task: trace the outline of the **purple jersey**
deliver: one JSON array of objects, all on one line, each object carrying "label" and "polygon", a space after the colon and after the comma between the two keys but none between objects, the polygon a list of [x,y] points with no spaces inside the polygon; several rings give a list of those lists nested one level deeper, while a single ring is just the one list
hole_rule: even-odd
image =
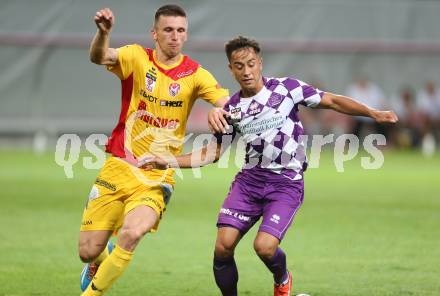
[{"label": "purple jersey", "polygon": [[[293,78],[264,78],[264,87],[255,96],[247,98],[240,98],[240,92],[235,93],[223,108],[230,114],[230,120],[233,127],[233,136],[239,133],[246,144],[246,153],[244,169],[250,169],[254,167],[264,168],[276,173],[284,175],[294,180],[302,180],[302,173],[307,164],[304,144],[300,137],[304,132],[303,127],[298,117],[298,105],[302,104],[311,107],[318,105],[324,93],[301,81]],[[219,141],[220,135],[215,135]]]}]

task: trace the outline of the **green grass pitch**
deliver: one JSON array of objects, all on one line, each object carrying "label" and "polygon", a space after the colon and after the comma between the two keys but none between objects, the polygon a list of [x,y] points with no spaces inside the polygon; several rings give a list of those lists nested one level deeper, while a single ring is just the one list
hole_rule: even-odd
[{"label": "green grass pitch", "polygon": [[[310,169],[306,174],[305,202],[281,246],[288,255],[288,266],[293,272],[295,293],[307,293],[313,296],[351,295],[372,296],[440,295],[440,155],[427,159],[416,153],[404,152],[386,152],[384,166],[378,170],[362,170],[359,157],[345,163],[345,173],[336,173],[330,153],[323,155],[320,169]],[[37,295],[79,295],[79,276],[82,265],[77,256],[77,239],[83,205],[96,175],[97,170],[86,170],[78,164],[74,167],[74,179],[66,179],[62,168],[55,164],[53,153],[37,157],[30,153],[0,151],[0,296]],[[133,261],[124,275],[112,288],[107,295],[158,295],[201,296],[220,295],[213,280],[211,262],[216,231],[215,224],[217,213],[237,168],[219,169],[214,165],[202,169],[202,179],[195,179],[191,171],[186,171],[183,180],[178,179],[175,193],[157,233],[147,235],[138,247]],[[272,294],[272,280],[270,274],[251,249],[255,228],[240,243],[235,254],[240,276],[238,294],[264,296]]]}]

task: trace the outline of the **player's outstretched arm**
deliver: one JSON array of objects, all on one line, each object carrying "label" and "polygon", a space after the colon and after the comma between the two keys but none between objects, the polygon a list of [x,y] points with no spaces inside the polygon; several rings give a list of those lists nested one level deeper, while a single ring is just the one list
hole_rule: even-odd
[{"label": "player's outstretched arm", "polygon": [[90,60],[94,63],[100,65],[116,65],[118,60],[118,54],[115,48],[109,48],[109,44],[110,34],[112,28],[114,24],[115,19],[113,13],[109,8],[98,10],[93,18],[98,29],[91,43],[90,50]]},{"label": "player's outstretched arm", "polygon": [[373,119],[379,123],[396,123],[398,119],[397,115],[392,111],[382,111],[373,109],[352,99],[348,97],[334,94],[326,92],[323,96],[320,103],[318,105],[319,108],[332,109],[338,112],[350,115],[357,116],[362,116],[369,117]]},{"label": "player's outstretched arm", "polygon": [[160,169],[162,170],[170,168],[195,168],[207,165],[218,161],[222,153],[221,144],[219,144],[215,141],[211,141],[210,143],[199,150],[193,152],[178,156],[166,158],[160,157],[150,157],[146,158],[139,162],[138,166],[146,170],[156,169]]}]

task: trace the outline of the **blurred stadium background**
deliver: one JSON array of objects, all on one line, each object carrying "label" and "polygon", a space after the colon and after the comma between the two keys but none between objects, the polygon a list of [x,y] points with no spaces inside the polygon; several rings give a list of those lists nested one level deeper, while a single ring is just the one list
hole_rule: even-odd
[{"label": "blurred stadium background", "polygon": [[[190,38],[185,51],[214,73],[221,83],[233,91],[237,88],[227,69],[223,46],[226,41],[239,34],[256,37],[262,43],[266,75],[281,76],[292,75],[330,91],[346,94],[349,86],[354,80],[364,77],[382,89],[384,105],[390,107],[400,103],[399,96],[402,88],[408,86],[415,92],[414,100],[429,80],[440,85],[440,32],[438,28],[438,16],[440,5],[438,1],[395,0],[377,1],[343,0],[315,1],[242,1],[182,1],[189,14]],[[52,138],[67,132],[83,133],[110,132],[118,115],[120,88],[117,78],[88,61],[88,47],[95,30],[92,18],[94,11],[103,6],[111,7],[117,17],[112,37],[112,47],[134,42],[152,47],[149,31],[154,12],[164,1],[132,1],[125,3],[118,1],[2,1],[1,7],[0,61],[2,66],[0,78],[1,103],[0,108],[0,132],[2,137],[31,139],[36,135]],[[202,131],[206,128],[205,108],[198,106],[193,113],[189,131]]]},{"label": "blurred stadium background", "polygon": [[[188,12],[190,36],[184,52],[197,60],[215,75],[221,84],[234,92],[237,88],[228,71],[222,44],[238,34],[255,37],[263,45],[264,73],[270,76],[294,76],[323,89],[342,94],[365,93],[365,102],[396,110],[401,120],[397,127],[388,127],[385,131],[388,141],[383,169],[372,171],[361,170],[359,157],[350,162],[344,174],[337,173],[333,165],[331,151],[324,152],[321,167],[308,173],[305,204],[284,244],[290,255],[289,265],[298,275],[298,291],[316,295],[440,295],[440,198],[439,194],[440,164],[439,148],[440,100],[440,0],[352,0],[268,1],[252,0],[194,1],[179,1]],[[54,160],[55,143],[60,135],[73,132],[84,138],[93,133],[109,134],[118,119],[120,104],[120,84],[115,76],[88,61],[88,46],[96,30],[92,18],[97,8],[110,7],[117,17],[110,44],[114,47],[129,43],[153,46],[149,34],[154,11],[166,1],[148,1],[0,0],[0,224],[0,295],[79,295],[77,284],[81,265],[76,256],[76,245],[81,209],[97,171],[84,169],[80,162],[76,164],[74,178],[69,180]],[[109,295],[218,295],[210,273],[211,252],[215,233],[214,225],[219,205],[237,168],[222,170],[210,167],[203,169],[203,179],[196,179],[190,171],[178,183],[176,193],[160,232],[144,241],[132,267]],[[270,278],[251,250],[251,234],[236,251],[241,275],[240,290],[243,295],[271,295]],[[302,118],[309,134],[337,134],[357,132],[358,122],[345,116],[338,116],[324,111],[304,110]],[[201,102],[194,107],[189,124],[188,132],[202,133],[207,131],[206,114],[209,106]],[[366,123],[360,133],[366,133],[377,128]]]}]

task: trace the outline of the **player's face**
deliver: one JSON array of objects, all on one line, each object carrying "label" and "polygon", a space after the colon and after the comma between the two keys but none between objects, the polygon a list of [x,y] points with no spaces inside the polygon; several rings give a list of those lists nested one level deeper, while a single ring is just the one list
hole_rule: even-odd
[{"label": "player's face", "polygon": [[158,48],[160,50],[168,57],[171,58],[175,57],[181,53],[183,45],[187,39],[187,28],[188,26],[186,17],[176,16],[163,16],[162,14],[159,18],[152,31],[152,37],[155,41]]},{"label": "player's face", "polygon": [[255,52],[253,48],[244,48],[233,51],[231,55],[229,67],[233,75],[236,80],[240,85],[243,95],[252,96],[259,92],[263,86],[262,73],[262,58],[257,54]]}]

